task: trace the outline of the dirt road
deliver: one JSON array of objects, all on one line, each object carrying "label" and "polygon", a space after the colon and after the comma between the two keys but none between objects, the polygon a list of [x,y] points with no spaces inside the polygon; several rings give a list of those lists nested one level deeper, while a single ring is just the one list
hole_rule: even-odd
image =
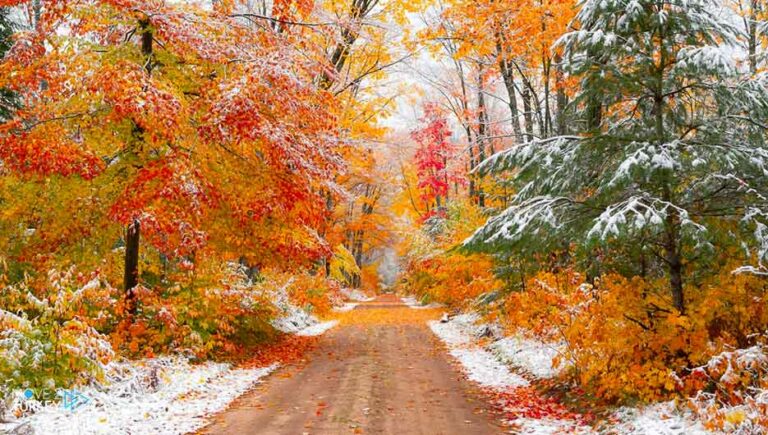
[{"label": "dirt road", "polygon": [[346,314],[347,320],[326,334],[303,366],[288,366],[277,371],[258,388],[237,400],[229,410],[221,415],[202,433],[211,434],[288,434],[293,435],[312,434],[431,434],[493,434],[502,433],[477,391],[451,364],[448,356],[416,310],[406,308],[392,297],[383,297],[362,305]]}]

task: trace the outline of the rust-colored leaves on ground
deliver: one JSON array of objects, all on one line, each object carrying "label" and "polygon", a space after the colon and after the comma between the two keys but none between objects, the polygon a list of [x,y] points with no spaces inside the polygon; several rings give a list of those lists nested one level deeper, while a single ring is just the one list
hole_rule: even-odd
[{"label": "rust-colored leaves on ground", "polygon": [[323,412],[328,406],[326,403],[321,401],[317,405],[315,414],[318,417],[322,416]]},{"label": "rust-colored leaves on ground", "polygon": [[305,357],[308,352],[315,347],[318,337],[308,337],[292,335],[284,335],[272,344],[255,348],[248,359],[243,365],[249,367],[261,367],[268,366],[274,363],[288,364],[296,362]]},{"label": "rust-colored leaves on ground", "polygon": [[575,425],[585,425],[594,420],[594,415],[590,413],[583,413],[575,412],[564,405],[557,398],[544,396],[534,386],[512,388],[502,392],[492,391],[487,392],[495,409],[507,420],[512,421],[523,418],[536,419],[548,419],[572,421]]},{"label": "rust-colored leaves on ground", "polygon": [[378,304],[369,307],[363,306],[351,311],[344,313],[339,313],[337,318],[342,325],[395,325],[402,324],[421,325],[430,320],[437,320],[441,315],[443,310],[437,309],[413,309],[405,306],[399,307],[389,307],[383,306],[379,308]]}]

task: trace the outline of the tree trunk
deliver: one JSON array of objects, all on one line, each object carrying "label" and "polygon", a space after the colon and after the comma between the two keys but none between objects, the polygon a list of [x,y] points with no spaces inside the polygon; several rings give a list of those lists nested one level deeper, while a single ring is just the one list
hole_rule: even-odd
[{"label": "tree trunk", "polygon": [[449,196],[450,198],[450,186],[448,174],[448,162],[447,158],[443,157],[443,164],[444,170],[443,179],[446,186],[445,195],[445,201],[446,207],[450,201]]},{"label": "tree trunk", "polygon": [[517,143],[522,143],[523,139],[521,126],[519,116],[516,87],[514,81],[514,72],[503,51],[502,36],[497,31],[496,36],[496,49],[500,72],[508,94],[512,128]]},{"label": "tree trunk", "polygon": [[533,110],[531,101],[532,97],[530,89],[526,85],[523,88],[522,94],[524,113],[524,121],[526,137],[526,142],[533,141],[534,137],[533,128],[534,130],[533,114]]},{"label": "tree trunk", "polygon": [[562,58],[560,54],[557,54],[555,60],[555,73],[556,95],[556,116],[555,114],[556,130],[558,135],[564,135],[568,134],[568,129],[566,125],[565,114],[568,101],[564,87],[564,73],[562,69]]},{"label": "tree trunk", "polygon": [[550,88],[551,64],[550,60],[544,55],[542,55],[543,58],[542,63],[544,79],[544,121],[543,128],[541,128],[541,138],[544,139],[549,137],[553,129],[552,125],[551,106],[550,102],[551,98],[550,94],[551,94]]},{"label": "tree trunk", "polygon": [[[487,117],[487,110],[485,102],[485,92],[484,69],[481,63],[478,68],[478,132],[477,136],[478,154],[478,165],[486,159],[485,142],[488,136],[487,131],[488,124]],[[477,188],[478,200],[478,204],[481,208],[485,207],[485,194],[482,185],[482,180],[479,180]]]},{"label": "tree trunk", "polygon": [[[354,250],[354,255],[355,261],[358,267],[362,270],[363,243],[364,231],[360,230],[357,235]],[[361,285],[361,274],[355,274],[353,277],[352,288],[359,288]]]},{"label": "tree trunk", "polygon": [[33,0],[32,4],[33,16],[34,23],[33,24],[34,29],[38,29],[40,25],[42,13],[42,5],[41,0]]},{"label": "tree trunk", "polygon": [[[378,0],[353,0],[350,5],[349,15],[346,26],[342,28],[340,40],[335,47],[329,60],[334,69],[337,74],[341,73],[347,62],[353,46],[359,35],[356,29],[378,3]],[[320,82],[321,89],[329,89],[335,84],[335,77],[332,77],[327,71],[321,75]]]},{"label": "tree trunk", "polygon": [[758,31],[757,18],[757,11],[759,7],[758,0],[750,0],[749,22],[747,23],[748,43],[749,67],[752,74],[757,73],[757,45],[758,39],[757,35]]},{"label": "tree trunk", "polygon": [[[469,173],[471,174],[475,169],[476,164],[475,161],[475,148],[470,139],[469,146]],[[474,199],[477,189],[475,185],[475,175],[469,175],[469,197],[470,201]]]},{"label": "tree trunk", "polygon": [[675,209],[667,215],[666,227],[666,238],[664,242],[665,258],[668,266],[670,277],[670,288],[672,295],[674,307],[679,311],[681,315],[685,315],[685,305],[683,285],[683,271],[679,245],[679,215]]},{"label": "tree trunk", "polygon": [[[132,223],[126,228],[125,247],[124,276],[124,291],[129,302],[129,311],[133,312],[136,310],[134,288],[139,284],[139,264],[140,242],[140,220],[134,219]],[[153,35],[150,21],[147,16],[139,20],[140,42],[141,52],[145,60],[144,67],[148,75],[152,73],[153,41]],[[141,140],[141,128],[137,127],[136,135],[137,140]]]},{"label": "tree trunk", "polygon": [[[668,267],[671,293],[674,307],[683,315],[685,314],[685,302],[683,284],[683,270],[681,257],[680,236],[680,214],[677,208],[673,207],[674,201],[673,194],[674,176],[670,170],[663,175],[661,188],[662,198],[665,203],[670,204],[667,208],[665,223],[665,232],[663,241],[664,257]],[[664,124],[664,112],[665,100],[664,77],[667,58],[664,48],[665,38],[663,28],[658,33],[658,42],[660,49],[658,65],[656,69],[655,86],[653,98],[656,143],[661,147],[667,142],[667,134]]]},{"label": "tree trunk", "polygon": [[140,223],[137,219],[132,224],[128,226],[126,230],[125,243],[124,283],[124,291],[129,302],[129,311],[133,313],[136,310],[134,289],[138,284],[139,272],[138,268],[139,262],[140,238]]},{"label": "tree trunk", "polygon": [[590,96],[587,102],[586,116],[587,128],[589,130],[595,130],[599,128],[602,121],[602,102],[598,96]]}]

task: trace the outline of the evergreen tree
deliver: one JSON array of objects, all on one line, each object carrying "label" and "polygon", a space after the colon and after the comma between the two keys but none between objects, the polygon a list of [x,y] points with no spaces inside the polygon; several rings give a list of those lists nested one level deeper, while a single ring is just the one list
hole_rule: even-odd
[{"label": "evergreen tree", "polygon": [[[767,76],[751,74],[733,55],[741,34],[720,16],[716,0],[585,0],[573,26],[577,29],[560,39],[568,72],[581,80],[576,101],[587,129],[576,136],[561,136],[520,145],[494,155],[481,165],[480,171],[488,173],[510,170],[517,193],[511,206],[478,230],[465,244],[469,249],[491,251],[501,249],[552,249],[568,241],[585,248],[583,254],[593,256],[595,245],[626,249],[639,245],[639,256],[654,258],[668,279],[673,308],[685,312],[684,282],[686,265],[695,261],[714,260],[732,246],[743,247],[750,265],[741,269],[762,272],[768,256],[768,147],[765,143],[768,114]],[[591,113],[598,101],[602,114],[596,118]]]},{"label": "evergreen tree", "polygon": [[[13,43],[12,37],[14,32],[14,25],[10,17],[11,10],[7,7],[0,7],[0,59],[10,50]],[[18,102],[15,96],[10,90],[4,89],[0,89],[0,120],[8,120],[14,109],[18,108]]]}]

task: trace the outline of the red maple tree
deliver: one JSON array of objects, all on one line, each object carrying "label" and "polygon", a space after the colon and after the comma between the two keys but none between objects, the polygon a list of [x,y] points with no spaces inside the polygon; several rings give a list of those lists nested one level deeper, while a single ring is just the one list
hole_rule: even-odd
[{"label": "red maple tree", "polygon": [[420,127],[411,132],[411,137],[418,145],[415,155],[415,161],[417,169],[418,183],[422,200],[432,209],[436,209],[438,213],[447,203],[451,184],[457,185],[464,183],[464,179],[453,163],[457,158],[457,152],[455,144],[451,140],[452,132],[446,117],[436,103],[427,103],[424,108],[424,114],[420,120]]}]

